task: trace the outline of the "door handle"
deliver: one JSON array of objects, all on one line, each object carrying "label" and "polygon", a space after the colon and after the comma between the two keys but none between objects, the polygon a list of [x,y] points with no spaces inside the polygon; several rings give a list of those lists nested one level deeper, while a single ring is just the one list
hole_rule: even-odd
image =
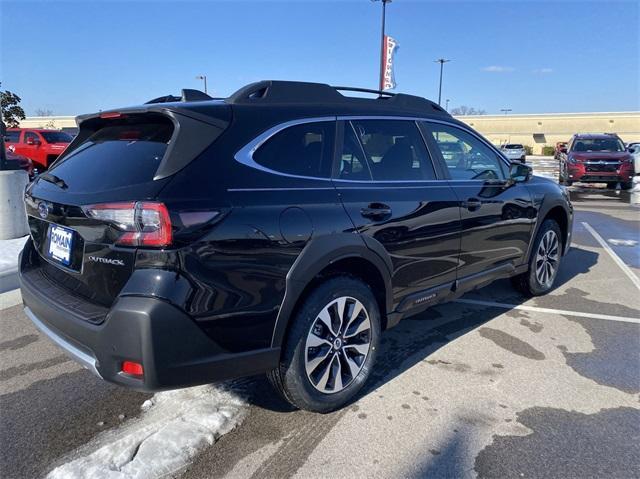
[{"label": "door handle", "polygon": [[462,202],[462,207],[466,208],[470,211],[474,211],[478,209],[482,206],[482,202],[476,198],[470,198],[465,201]]},{"label": "door handle", "polygon": [[387,205],[380,203],[371,203],[366,207],[361,209],[361,215],[366,218],[375,219],[381,219],[391,215],[392,209]]}]

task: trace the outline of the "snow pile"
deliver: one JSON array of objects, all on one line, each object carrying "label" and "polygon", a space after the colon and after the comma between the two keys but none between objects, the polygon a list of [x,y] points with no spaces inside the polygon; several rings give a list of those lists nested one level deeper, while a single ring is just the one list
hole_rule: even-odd
[{"label": "snow pile", "polygon": [[631,203],[635,205],[640,204],[640,175],[636,175],[633,179],[633,187],[631,190],[631,195],[630,199]]},{"label": "snow pile", "polygon": [[219,437],[230,431],[241,422],[246,413],[246,402],[235,393],[224,388],[207,385],[191,388],[158,393],[142,405],[142,415],[139,419],[133,420],[114,431],[105,433],[76,454],[77,458],[55,469],[48,475],[48,479],[69,479],[78,478],[113,479],[156,478],[172,474],[189,464],[190,460],[202,449],[213,444]]},{"label": "snow pile", "polygon": [[0,240],[0,275],[7,272],[17,270],[18,264],[18,256],[24,246],[28,236],[15,239]]}]

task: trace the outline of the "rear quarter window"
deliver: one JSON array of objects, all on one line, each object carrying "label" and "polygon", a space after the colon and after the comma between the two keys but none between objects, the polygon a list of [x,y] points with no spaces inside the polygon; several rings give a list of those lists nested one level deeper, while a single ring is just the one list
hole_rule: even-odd
[{"label": "rear quarter window", "polygon": [[18,143],[21,131],[7,131],[4,137],[5,142],[10,143]]},{"label": "rear quarter window", "polygon": [[306,123],[292,126],[277,133],[263,144],[253,155],[253,160],[259,165],[276,172],[299,176],[326,178],[330,177],[333,154],[335,133],[335,121]]}]

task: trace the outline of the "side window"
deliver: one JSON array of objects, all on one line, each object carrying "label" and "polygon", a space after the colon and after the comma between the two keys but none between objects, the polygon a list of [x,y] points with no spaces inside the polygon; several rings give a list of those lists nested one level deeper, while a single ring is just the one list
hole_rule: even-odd
[{"label": "side window", "polygon": [[330,174],[333,155],[335,131],[335,122],[316,122],[292,126],[278,133],[271,138],[254,153],[253,158],[256,163],[270,169],[283,173],[301,176],[328,178]]},{"label": "side window", "polygon": [[505,179],[504,164],[496,152],[472,135],[459,128],[433,123],[426,123],[443,157],[453,180],[470,180]]},{"label": "side window", "polygon": [[353,129],[358,136],[374,181],[414,180],[435,179],[435,175],[429,155],[420,132],[414,121],[394,120],[357,120],[352,122]]},{"label": "side window", "polygon": [[18,143],[21,131],[20,130],[14,131],[16,130],[12,131],[6,131],[5,138],[5,142],[10,143]]},{"label": "side window", "polygon": [[344,138],[339,161],[340,161],[338,175],[338,179],[353,180],[371,180],[371,174],[365,158],[363,150],[357,138],[353,128],[349,121],[344,123]]},{"label": "side window", "polygon": [[30,137],[33,141],[34,142],[38,142],[39,140],[39,138],[37,134],[33,132],[26,132],[23,138],[23,143],[27,143]]}]

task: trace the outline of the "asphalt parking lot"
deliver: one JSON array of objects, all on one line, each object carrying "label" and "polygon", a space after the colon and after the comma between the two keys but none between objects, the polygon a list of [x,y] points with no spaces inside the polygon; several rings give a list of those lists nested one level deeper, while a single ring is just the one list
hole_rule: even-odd
[{"label": "asphalt parking lot", "polygon": [[[297,411],[275,397],[262,376],[216,386],[225,404],[215,410],[231,421],[203,447],[187,443],[176,448],[200,452],[178,467],[168,468],[155,476],[195,478],[220,477],[640,477],[640,275],[640,208],[629,205],[628,193],[578,186],[570,188],[576,212],[572,250],[564,259],[555,290],[547,296],[526,300],[504,280],[404,321],[384,335],[375,378],[353,405],[327,416]],[[144,417],[153,397],[106,384],[75,364],[38,333],[22,312],[17,291],[0,295],[0,475],[4,478],[34,478],[87,457],[139,425],[152,431],[152,421]],[[95,477],[150,477],[144,464],[132,470],[124,467],[142,453],[148,434],[132,446],[133,450],[110,462],[109,474],[94,469]],[[166,435],[168,441],[147,449],[147,462],[172,449],[182,436]],[[554,176],[554,162],[533,160],[534,172]]]}]

